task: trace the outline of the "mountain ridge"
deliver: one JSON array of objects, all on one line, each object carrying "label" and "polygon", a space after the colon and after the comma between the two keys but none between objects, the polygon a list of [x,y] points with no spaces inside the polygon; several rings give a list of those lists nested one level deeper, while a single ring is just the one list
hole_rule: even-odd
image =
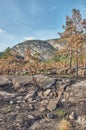
[{"label": "mountain ridge", "polygon": [[40,40],[28,40],[23,42],[22,42],[16,45],[11,48],[12,50],[18,52],[20,56],[24,57],[25,51],[27,49],[29,49],[31,53],[31,54],[34,58],[34,55],[38,54],[42,60],[47,60],[48,59],[49,60],[53,58],[54,54],[54,53],[56,50],[53,46],[46,41]]}]

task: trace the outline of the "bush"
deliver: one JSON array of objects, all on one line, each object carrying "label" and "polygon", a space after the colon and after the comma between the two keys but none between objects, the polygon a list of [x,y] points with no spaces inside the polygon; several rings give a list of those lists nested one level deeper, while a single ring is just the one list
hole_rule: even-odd
[{"label": "bush", "polygon": [[71,127],[70,123],[66,120],[64,119],[62,119],[59,124],[58,129],[59,130],[73,130]]},{"label": "bush", "polygon": [[7,59],[10,55],[11,57],[11,50],[9,46],[4,52],[2,52],[1,58]]}]

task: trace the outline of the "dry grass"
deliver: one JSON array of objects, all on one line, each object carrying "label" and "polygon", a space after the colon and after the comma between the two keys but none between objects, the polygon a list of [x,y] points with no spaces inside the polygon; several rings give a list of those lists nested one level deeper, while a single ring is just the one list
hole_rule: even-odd
[{"label": "dry grass", "polygon": [[70,123],[66,120],[64,119],[62,119],[59,124],[58,130],[73,130],[71,127]]}]

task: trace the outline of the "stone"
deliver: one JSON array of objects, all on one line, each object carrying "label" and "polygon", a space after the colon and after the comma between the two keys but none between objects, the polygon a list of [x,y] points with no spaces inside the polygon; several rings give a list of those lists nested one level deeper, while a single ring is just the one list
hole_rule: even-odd
[{"label": "stone", "polygon": [[4,91],[0,91],[0,96],[3,96],[4,98],[15,97],[17,95],[15,93],[11,93]]},{"label": "stone", "polygon": [[22,98],[22,96],[17,96],[16,99],[21,100]]},{"label": "stone", "polygon": [[32,103],[32,98],[31,97],[27,99],[24,100],[27,101],[28,103]]},{"label": "stone", "polygon": [[20,109],[20,108],[17,104],[16,109]]},{"label": "stone", "polygon": [[57,79],[51,78],[53,79],[51,79],[46,82],[45,83],[43,87],[45,90],[48,89],[55,88],[56,87]]},{"label": "stone", "polygon": [[38,96],[42,98],[43,98],[43,92],[41,90],[39,93],[38,91]]},{"label": "stone", "polygon": [[34,110],[34,106],[31,104],[30,103],[28,107],[30,111],[33,111]]},{"label": "stone", "polygon": [[28,118],[31,119],[35,119],[35,117],[31,115],[28,115]]},{"label": "stone", "polygon": [[19,83],[16,79],[12,79],[13,85],[14,88],[17,89],[21,87]]},{"label": "stone", "polygon": [[47,106],[47,109],[51,111],[55,110],[57,107],[57,103],[58,103],[56,99],[57,98],[50,100]]},{"label": "stone", "polygon": [[1,109],[5,114],[11,112],[11,109],[12,111],[10,104],[9,106],[5,106],[7,107]]},{"label": "stone", "polygon": [[55,117],[53,113],[48,113],[47,116],[49,119],[54,119],[54,117]]},{"label": "stone", "polygon": [[11,99],[10,104],[11,105],[14,103]]},{"label": "stone", "polygon": [[86,128],[86,116],[84,115],[82,116],[78,116],[77,121],[83,128]]},{"label": "stone", "polygon": [[46,106],[47,106],[49,101],[44,99],[44,100],[41,101],[41,105]]},{"label": "stone", "polygon": [[[85,111],[86,99],[85,97],[86,93],[86,80],[83,80],[81,79],[74,84],[73,84],[65,89],[64,88],[65,84],[71,82],[66,80],[68,78],[65,78],[63,85],[62,87],[59,83],[58,87],[56,82],[56,87],[54,86],[48,86],[51,88],[43,88],[43,86],[50,85],[51,83],[51,79],[53,78],[47,77],[47,79],[45,73],[41,79],[40,80],[40,75],[36,75],[39,77],[37,78],[36,78],[38,86],[36,87],[35,88],[33,82],[31,85],[27,84],[28,83],[32,82],[30,78],[29,80],[29,75],[26,80],[25,78],[27,77],[15,77],[17,81],[17,78],[20,85],[20,89],[19,87],[15,92],[8,89],[6,89],[2,91],[2,89],[0,86],[0,128],[2,128],[8,130],[34,130],[55,130],[59,129],[57,128],[60,120],[63,118],[69,119],[70,122],[73,127],[74,125],[74,129],[77,130],[81,130],[81,129],[85,130],[86,128],[86,109]],[[61,82],[63,78],[59,78],[61,79],[57,79]],[[56,97],[55,93],[59,94]],[[11,78],[13,76],[10,76],[10,80]],[[21,89],[22,89],[22,91],[18,91]],[[77,114],[77,119],[76,116],[76,112]],[[74,98],[73,99],[73,100],[70,99]],[[40,96],[40,101],[39,99]],[[45,97],[44,95],[45,93]],[[26,96],[26,100],[25,98]]]},{"label": "stone", "polygon": [[34,96],[35,90],[32,90],[25,96],[25,100],[29,98]]},{"label": "stone", "polygon": [[73,112],[69,115],[69,119],[73,120],[76,119],[76,115],[75,112]]},{"label": "stone", "polygon": [[51,90],[52,89],[48,89],[44,92],[43,96],[44,94],[44,97],[48,96],[50,94]]},{"label": "stone", "polygon": [[40,108],[39,106],[39,111],[42,112],[46,110],[46,108],[42,106]]},{"label": "stone", "polygon": [[17,103],[21,103],[21,100],[17,100]]},{"label": "stone", "polygon": [[4,130],[4,129],[0,127],[0,130]]},{"label": "stone", "polygon": [[8,86],[12,86],[12,81],[11,81],[5,76],[0,76],[0,87],[1,87],[5,86],[3,87],[7,86],[10,87]]}]

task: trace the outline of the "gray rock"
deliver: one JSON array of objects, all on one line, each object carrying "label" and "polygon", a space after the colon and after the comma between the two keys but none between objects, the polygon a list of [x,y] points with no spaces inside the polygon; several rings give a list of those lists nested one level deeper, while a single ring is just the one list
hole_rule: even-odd
[{"label": "gray rock", "polygon": [[0,76],[0,87],[3,86],[8,85],[12,85],[12,82],[5,76]]},{"label": "gray rock", "polygon": [[58,103],[57,99],[51,99],[48,104],[47,107],[48,110],[52,111],[56,109],[57,107],[57,103]]},{"label": "gray rock", "polygon": [[18,52],[18,55],[23,57],[24,58],[25,49],[28,48],[29,48],[32,56],[34,57],[36,53],[37,54],[38,52],[39,56],[39,59],[44,60],[48,60],[52,58],[53,58],[54,54],[55,54],[55,50],[56,50],[53,46],[48,43],[48,42],[40,40],[31,40],[23,42],[19,44],[18,44],[12,48],[12,50]]},{"label": "gray rock", "polygon": [[48,79],[47,82],[46,81],[43,87],[46,91],[46,89],[51,89],[56,87],[57,79],[55,79],[51,78],[53,79]]},{"label": "gray rock", "polygon": [[49,95],[51,91],[51,89],[48,89],[43,93],[44,97],[45,97]]},{"label": "gray rock", "polygon": [[86,116],[84,115],[80,116],[78,116],[77,122],[83,127],[81,128],[86,128]]},{"label": "gray rock", "polygon": [[29,98],[34,96],[35,90],[32,90],[25,96],[25,100]]},{"label": "gray rock", "polygon": [[75,112],[73,112],[69,115],[69,119],[73,120],[76,119],[76,115]]},{"label": "gray rock", "polygon": [[54,119],[55,117],[53,113],[48,113],[47,116],[49,119]]}]

